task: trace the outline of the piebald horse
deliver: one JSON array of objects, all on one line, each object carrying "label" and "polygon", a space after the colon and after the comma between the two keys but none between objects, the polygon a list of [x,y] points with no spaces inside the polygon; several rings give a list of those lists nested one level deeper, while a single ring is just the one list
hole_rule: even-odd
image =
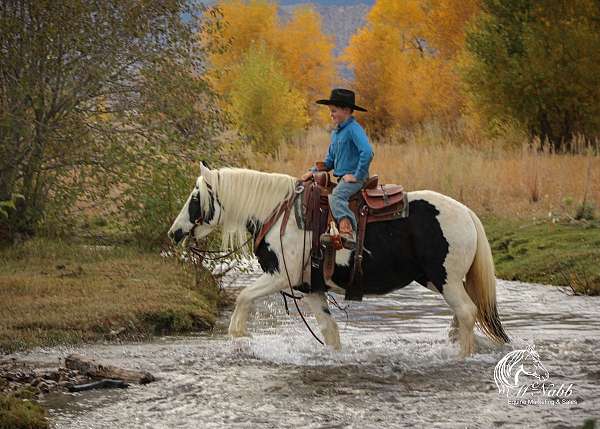
[{"label": "piebald horse", "polygon": [[[452,341],[458,340],[462,358],[474,352],[474,328],[475,324],[491,339],[498,343],[510,342],[498,317],[496,302],[496,282],[491,251],[480,219],[466,206],[447,196],[431,191],[423,190],[408,193],[409,215],[404,218],[367,225],[364,248],[368,250],[363,261],[364,290],[366,295],[385,294],[401,288],[414,281],[442,295],[454,313],[449,335]],[[281,203],[295,192],[297,178],[283,174],[262,172],[239,168],[210,169],[201,163],[195,186],[169,231],[168,236],[177,243],[191,233],[199,240],[217,227],[221,228],[223,250],[244,245],[248,233],[255,233]],[[280,237],[281,216],[255,251],[263,273],[253,284],[242,290],[237,299],[228,332],[232,337],[247,336],[247,320],[254,301],[289,288],[287,273],[293,287],[299,287],[310,278],[310,264],[301,270],[302,261],[310,260],[311,232],[300,229],[293,214],[288,220],[284,235]],[[343,294],[349,279],[353,262],[352,251],[343,249],[336,253],[335,271],[325,290],[313,290],[304,296],[304,300],[315,315],[326,344],[339,351],[341,347],[338,327],[328,308],[325,292],[330,291]]]}]

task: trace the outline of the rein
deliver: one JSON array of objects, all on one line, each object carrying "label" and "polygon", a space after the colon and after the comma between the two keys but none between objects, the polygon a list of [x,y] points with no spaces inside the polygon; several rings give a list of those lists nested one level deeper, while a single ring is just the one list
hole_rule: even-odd
[{"label": "rein", "polygon": [[[250,242],[252,237],[239,246],[224,255],[213,257],[206,257],[206,254],[212,254],[223,253],[223,251],[217,250],[201,249],[196,246],[188,246],[189,250],[195,255],[203,259],[211,261],[215,261],[226,258],[230,256],[238,251]],[[194,225],[188,234],[193,237],[194,230],[198,225],[202,225],[204,222],[201,215],[194,223]],[[222,210],[219,210],[219,216],[217,222],[218,224],[221,218]]]},{"label": "rein", "polygon": [[[299,181],[293,194],[276,208],[273,213],[269,218],[269,228],[265,231],[259,231],[255,244],[255,248],[280,217],[284,216],[279,233],[279,239],[282,253],[282,257],[284,268],[290,291],[291,292],[280,291],[285,306],[286,312],[289,316],[289,310],[286,297],[291,298],[304,324],[313,337],[322,345],[326,345],[315,333],[308,323],[305,317],[299,307],[298,301],[304,297],[295,295],[292,283],[289,274],[285,257],[285,252],[282,239],[291,209],[297,199],[304,191],[304,186]],[[306,229],[304,227],[303,240],[302,262],[300,268],[300,278],[302,284],[304,277],[304,270],[308,262],[305,263]]]},{"label": "rein", "polygon": [[215,261],[226,258],[235,253],[249,243],[252,237],[247,240],[241,245],[224,255],[220,255],[215,257],[206,257],[206,254],[212,254],[221,253],[224,251],[217,250],[201,249],[195,246],[189,246],[189,250],[195,255],[204,259],[211,261]]},{"label": "rein", "polygon": [[[287,267],[282,239],[282,229],[281,227],[279,236],[281,249],[282,249],[282,258],[287,279],[290,290],[290,293],[280,291],[283,298],[287,314],[289,315],[289,311],[286,298],[287,297],[292,299],[299,314],[306,327],[312,335],[322,346],[326,344],[317,336],[308,323],[300,309],[298,303],[298,301],[303,297],[295,295]],[[303,239],[303,245],[301,269],[300,275],[301,283],[303,282],[305,265],[305,255],[306,233],[306,228],[304,228]],[[300,194],[296,193],[294,199]]]}]

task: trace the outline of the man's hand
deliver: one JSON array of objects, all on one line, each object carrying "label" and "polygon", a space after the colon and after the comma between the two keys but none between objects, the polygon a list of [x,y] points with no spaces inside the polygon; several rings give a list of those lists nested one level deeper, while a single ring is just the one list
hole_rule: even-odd
[{"label": "man's hand", "polygon": [[313,172],[311,171],[309,171],[302,176],[301,177],[302,180],[305,181],[309,180],[313,175]]},{"label": "man's hand", "polygon": [[346,182],[351,183],[357,182],[357,180],[355,176],[351,174],[347,174],[343,176],[343,180]]}]

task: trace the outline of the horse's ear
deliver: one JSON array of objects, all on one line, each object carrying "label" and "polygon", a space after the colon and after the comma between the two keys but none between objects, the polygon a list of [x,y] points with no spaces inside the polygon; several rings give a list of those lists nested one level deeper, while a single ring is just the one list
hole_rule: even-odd
[{"label": "horse's ear", "polygon": [[205,179],[209,178],[211,172],[209,168],[205,165],[204,161],[201,161],[200,166],[200,175],[204,177],[205,177]]}]

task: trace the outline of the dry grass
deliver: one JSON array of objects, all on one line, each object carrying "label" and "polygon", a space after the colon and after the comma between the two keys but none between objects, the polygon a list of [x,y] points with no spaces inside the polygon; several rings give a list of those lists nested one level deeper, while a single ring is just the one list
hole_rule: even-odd
[{"label": "dry grass", "polygon": [[[430,189],[446,194],[466,204],[480,214],[491,214],[502,217],[548,217],[549,212],[569,212],[574,216],[577,204],[586,199],[597,207],[600,200],[600,157],[581,155],[568,155],[545,153],[530,149],[526,146],[507,149],[494,142],[489,142],[480,147],[458,143],[457,138],[450,140],[437,136],[421,135],[401,138],[402,144],[374,144],[375,157],[370,170],[370,174],[378,174],[381,182],[402,184],[408,190]],[[249,152],[244,154],[249,167],[265,171],[277,171],[299,176],[315,161],[324,158],[330,137],[326,131],[314,129],[302,140],[283,146],[274,158],[264,157]]]},{"label": "dry grass", "polygon": [[210,286],[196,288],[194,274],[172,260],[165,260],[156,253],[144,253],[134,248],[77,245],[38,239],[0,251],[0,353],[33,347],[105,339],[143,338],[153,334],[190,331],[208,328],[214,323],[217,309],[217,290]]}]

